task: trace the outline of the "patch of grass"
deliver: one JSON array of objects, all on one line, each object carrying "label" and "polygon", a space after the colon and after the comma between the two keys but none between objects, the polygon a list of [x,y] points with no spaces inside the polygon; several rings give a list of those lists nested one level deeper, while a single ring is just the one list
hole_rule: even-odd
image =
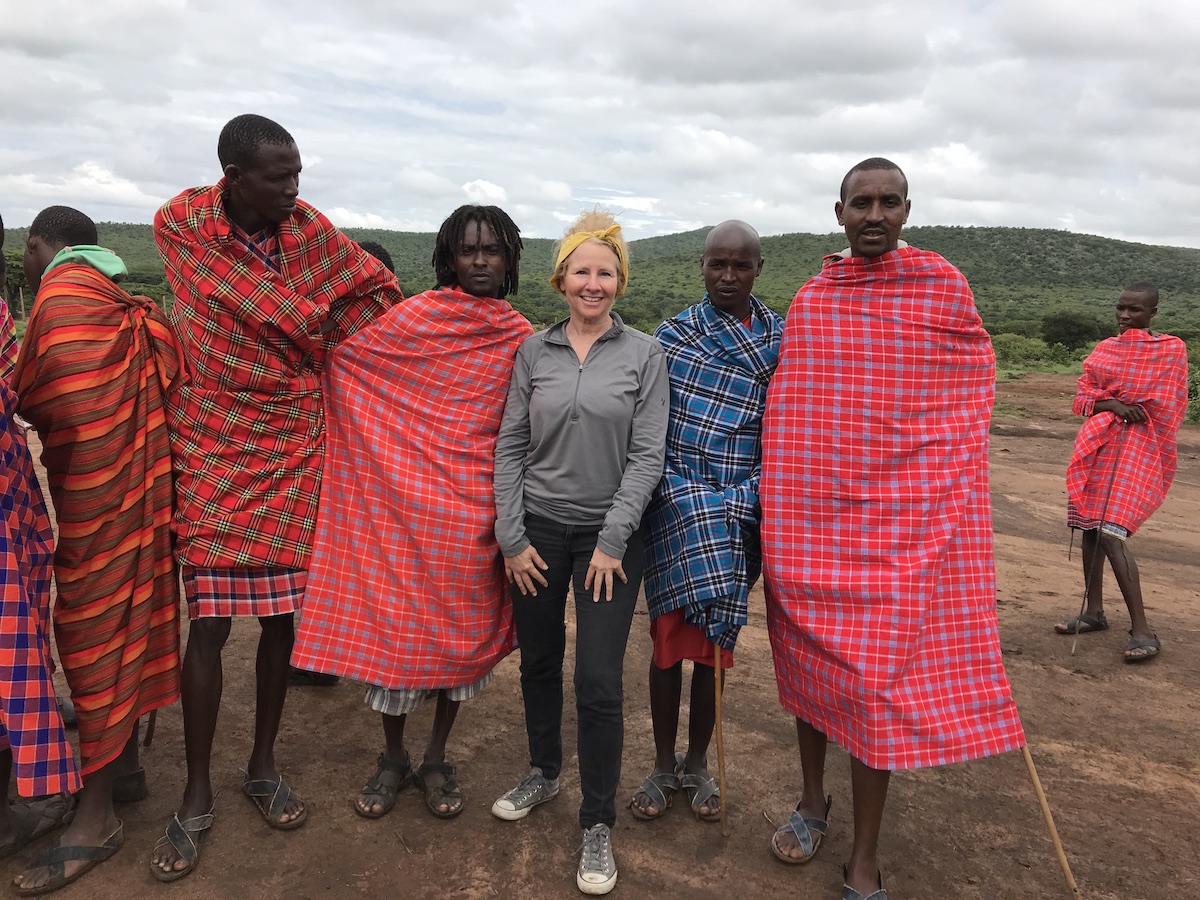
[{"label": "patch of grass", "polygon": [[993,418],[1025,418],[1027,415],[1027,410],[1018,404],[1004,401],[998,401],[994,403],[993,412]]}]

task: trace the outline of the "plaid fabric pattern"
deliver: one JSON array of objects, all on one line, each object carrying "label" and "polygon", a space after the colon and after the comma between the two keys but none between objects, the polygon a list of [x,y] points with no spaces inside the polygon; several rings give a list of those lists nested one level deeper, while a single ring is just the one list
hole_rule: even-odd
[{"label": "plaid fabric pattern", "polygon": [[[1177,471],[1177,433],[1187,409],[1187,350],[1180,338],[1132,328],[1097,345],[1084,364],[1073,406],[1074,414],[1090,417],[1079,430],[1066,474],[1070,527],[1097,528],[1102,514],[1105,522],[1121,525],[1133,535],[1162,503]],[[1112,412],[1094,413],[1095,402],[1108,399],[1139,406],[1148,414],[1146,423],[1126,424]]]},{"label": "plaid fabric pattern", "polygon": [[328,350],[362,328],[402,298],[395,278],[376,260],[339,232],[316,209],[300,201],[293,216],[277,227],[278,270],[264,263],[225,214],[221,185],[187,190],[161,208],[155,216],[155,236],[175,298],[173,319],[190,373],[172,405],[170,420],[177,479],[177,551],[180,562],[203,568],[307,567],[319,493],[324,441],[320,378]]},{"label": "plaid fabric pattern", "polygon": [[4,383],[0,383],[0,489],[4,501],[0,505],[0,696],[0,749],[11,749],[17,792],[27,797],[78,791],[82,786],[73,751],[66,737],[51,678],[49,628],[53,532],[23,432],[11,420],[17,404],[16,394]]},{"label": "plaid fabric pattern", "polygon": [[18,354],[18,344],[16,338],[16,327],[10,311],[2,297],[0,297],[0,379],[6,384],[11,383],[12,376]]},{"label": "plaid fabric pattern", "polygon": [[664,474],[652,497],[644,521],[647,528],[645,589],[651,618],[682,607],[688,623],[702,630],[709,639],[732,651],[741,626],[747,621],[749,589],[761,570],[758,493],[761,457],[761,423],[769,380],[775,368],[783,327],[782,319],[752,296],[752,331],[734,317],[713,307],[708,298],[660,325],[655,334],[666,354],[671,396]]},{"label": "plaid fabric pattern", "polygon": [[176,701],[180,688],[179,597],[171,534],[174,489],[165,411],[167,395],[180,373],[179,351],[166,316],[149,298],[128,295],[100,272],[86,265],[64,264],[42,277],[14,375],[21,413],[38,430],[59,530],[53,563],[58,591],[53,616],[58,652],[78,715],[80,748],[84,777],[104,767],[121,753],[141,715]]},{"label": "plaid fabric pattern", "polygon": [[[414,712],[428,700],[433,699],[438,693],[437,689],[423,690],[390,690],[375,686],[368,686],[365,701],[372,711],[395,717]],[[446,689],[448,699],[454,702],[461,702],[476,698],[492,680],[494,674],[490,672],[472,684]]]},{"label": "plaid fabric pattern", "polygon": [[424,690],[453,687],[478,682],[514,647],[511,604],[494,533],[495,511],[492,482],[495,445],[517,347],[533,328],[506,302],[447,289],[423,293],[405,302],[340,347],[330,358],[325,383],[329,445],[309,582],[292,661],[304,669],[337,674],[388,689]]},{"label": "plaid fabric pattern", "polygon": [[274,568],[208,569],[185,566],[182,569],[182,582],[190,619],[245,616],[266,617],[293,613],[300,608],[306,590],[307,576],[306,570]]},{"label": "plaid fabric pattern", "polygon": [[828,266],[799,291],[791,307],[763,422],[762,527],[768,622],[781,701],[786,709],[831,737],[868,766],[886,770],[951,763],[1014,749],[1025,741],[1000,654],[988,473],[988,433],[995,375],[993,351],[962,274],[937,254],[904,247],[875,259],[851,258]]}]

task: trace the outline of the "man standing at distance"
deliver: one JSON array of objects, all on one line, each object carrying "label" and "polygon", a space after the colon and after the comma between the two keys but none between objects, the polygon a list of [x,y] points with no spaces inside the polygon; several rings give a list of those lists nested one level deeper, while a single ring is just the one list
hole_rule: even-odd
[{"label": "man standing at distance", "polygon": [[1103,607],[1103,561],[1107,556],[1130,615],[1130,636],[1123,655],[1127,664],[1149,660],[1161,653],[1161,642],[1147,623],[1137,563],[1126,542],[1162,503],[1177,471],[1176,438],[1188,407],[1187,348],[1181,339],[1149,329],[1160,299],[1156,286],[1140,281],[1123,290],[1115,304],[1119,335],[1100,342],[1086,360],[1073,405],[1074,414],[1089,417],[1080,430],[1067,471],[1068,527],[1081,529],[1086,608],[1080,615],[1054,627],[1062,635],[1107,630],[1108,624]]}]

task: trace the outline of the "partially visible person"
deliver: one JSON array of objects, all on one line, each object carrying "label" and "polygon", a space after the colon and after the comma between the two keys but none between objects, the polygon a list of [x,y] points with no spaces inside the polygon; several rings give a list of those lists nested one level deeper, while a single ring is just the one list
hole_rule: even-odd
[{"label": "partially visible person", "polygon": [[[289,684],[293,686],[330,687],[337,684],[340,676],[323,672],[312,671],[291,665],[289,673]],[[371,241],[358,242],[360,248],[381,262],[388,271],[395,275],[394,263],[389,253],[381,244]]]},{"label": "partially visible person", "polygon": [[1147,282],[1135,282],[1121,293],[1115,306],[1119,335],[1100,342],[1084,363],[1073,405],[1073,414],[1088,417],[1077,436],[1066,476],[1068,496],[1068,527],[1082,530],[1082,553],[1086,608],[1078,615],[1054,626],[1059,634],[1070,635],[1107,630],[1108,624],[1103,605],[1104,558],[1108,559],[1130,615],[1129,639],[1124,650],[1125,663],[1147,662],[1161,653],[1161,642],[1147,622],[1137,564],[1127,542],[1164,500],[1177,471],[1177,434],[1187,411],[1188,393],[1187,348],[1181,339],[1150,329],[1160,299],[1157,287]]},{"label": "partially visible person", "polygon": [[492,813],[505,820],[523,819],[533,807],[558,795],[562,758],[562,671],[565,652],[565,613],[568,590],[573,593],[576,618],[575,688],[578,717],[578,760],[582,802],[578,816],[583,835],[576,885],[586,894],[605,894],[616,885],[617,869],[611,846],[624,735],[622,665],[643,568],[642,514],[663,472],[669,396],[665,357],[657,341],[624,325],[612,306],[625,289],[629,273],[628,252],[619,226],[608,212],[592,212],[577,219],[559,243],[551,283],[567,300],[568,318],[524,341],[518,353],[497,444],[495,470],[496,532],[512,592],[531,765],[530,774],[493,804]]},{"label": "partially visible person", "polygon": [[179,695],[179,602],[171,533],[174,491],[165,406],[181,372],[179,350],[165,314],[148,298],[130,296],[114,282],[127,272],[118,256],[97,245],[97,228],[87,215],[66,206],[52,206],[39,213],[30,226],[24,253],[25,278],[36,295],[13,378],[21,414],[38,431],[58,527],[54,566],[57,595],[53,615],[59,657],[77,710],[83,782],[76,813],[59,842],[15,880],[18,895],[39,894],[65,886],[117,851],[123,842],[122,824],[114,812],[114,793],[123,794],[122,782],[145,784],[137,749],[138,717],[175,701]]},{"label": "partially visible person", "polygon": [[155,215],[154,234],[175,299],[172,316],[189,372],[168,415],[177,482],[177,554],[191,623],[183,667],[182,691],[187,778],[183,801],[150,858],[151,873],[160,880],[174,880],[195,869],[204,835],[213,822],[212,749],[222,692],[222,652],[234,615],[259,618],[255,730],[242,790],[270,827],[286,831],[303,825],[309,813],[303,800],[287,785],[276,764],[274,750],[285,699],[294,634],[293,615],[303,599],[321,481],[325,434],[320,382],[328,351],[365,327],[402,299],[395,277],[298,196],[301,156],[292,135],[271,119],[249,114],[236,117],[223,127],[216,149],[223,176],[216,185],[185,190]]},{"label": "partially visible person", "polygon": [[772,835],[771,850],[783,862],[797,864],[813,860],[826,834],[832,799],[823,793],[827,739],[831,737],[850,753],[855,838],[844,874],[843,900],[887,900],[879,876],[878,845],[891,770],[955,763],[1020,748],[1025,738],[1002,661],[999,642],[988,470],[988,432],[995,385],[995,358],[966,279],[938,254],[897,245],[911,207],[906,177],[892,161],[873,157],[854,166],[844,178],[835,212],[850,242],[852,256],[829,263],[799,291],[791,306],[763,421],[762,529],[768,624],[781,703],[795,717],[804,793],[788,821]]},{"label": "partially visible person", "polygon": [[[350,677],[368,684],[366,702],[382,719],[384,750],[353,805],[359,815],[376,819],[392,810],[398,793],[412,781],[424,790],[426,806],[435,817],[452,819],[465,808],[455,766],[446,762],[446,744],[462,701],[476,697],[491,680],[493,667],[513,649],[512,611],[494,532],[496,514],[492,486],[496,438],[518,346],[534,329],[504,298],[518,290],[521,240],[513,220],[499,207],[470,205],[458,208],[440,227],[433,253],[436,287],[406,300],[331,354],[324,379],[328,442],[320,509],[309,580],[293,660],[306,670]],[[414,770],[404,741],[406,717],[434,697],[437,705],[421,764]]]},{"label": "partially visible person", "polygon": [[[760,237],[748,224],[734,220],[720,224],[707,234],[700,266],[706,289],[704,300],[661,325],[654,334],[666,353],[671,392],[665,471],[646,512],[646,594],[653,647],[649,684],[656,759],[654,769],[629,802],[635,818],[657,819],[671,804],[675,791],[686,791],[693,813],[702,821],[719,821],[721,800],[717,784],[709,773],[707,753],[716,720],[715,646],[720,645],[722,669],[733,666],[733,649],[741,626],[748,620],[748,593],[761,571],[758,492],[761,464],[761,422],[768,383],[776,365],[783,321],[751,293],[763,266]],[[692,662],[687,753],[676,753],[684,659]]]},{"label": "partially visible person", "polygon": [[[0,642],[0,859],[7,858],[61,824],[71,804],[70,795],[83,785],[57,707],[52,678],[49,632],[53,537],[51,524],[26,441],[24,426],[14,420],[18,398],[10,386],[18,352],[15,325],[4,300],[0,295],[0,489],[3,513],[0,517],[0,632],[6,639]],[[0,217],[0,285],[4,285],[4,225]],[[17,794],[24,799],[10,804],[8,797],[15,774]]]}]

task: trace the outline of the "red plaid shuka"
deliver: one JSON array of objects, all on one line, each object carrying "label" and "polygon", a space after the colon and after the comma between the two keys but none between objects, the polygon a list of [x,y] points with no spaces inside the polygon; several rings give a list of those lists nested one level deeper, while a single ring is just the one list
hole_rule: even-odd
[{"label": "red plaid shuka", "polygon": [[388,689],[437,689],[471,684],[486,675],[514,647],[511,606],[494,532],[495,510],[492,483],[495,445],[516,351],[533,327],[506,302],[443,288],[414,296],[332,354],[325,374],[328,450],[312,563],[292,663],[309,670],[338,674]]},{"label": "red plaid shuka", "polygon": [[308,563],[319,492],[324,441],[320,379],[328,350],[378,317],[402,296],[395,278],[380,263],[335,229],[321,213],[303,201],[277,231],[278,268],[272,256],[254,251],[254,242],[234,225],[224,211],[221,184],[186,191],[161,208],[154,219],[155,236],[175,298],[173,319],[190,373],[171,409],[170,421],[177,480],[177,555],[182,564],[212,568],[266,567],[305,568]]},{"label": "red plaid shuka", "polygon": [[827,267],[799,291],[787,319],[778,368],[771,383],[763,425],[762,526],[768,622],[781,701],[787,710],[829,736],[868,766],[885,770],[952,763],[1018,748],[1025,740],[1000,655],[988,475],[988,432],[995,377],[993,351],[962,274],[937,254],[904,247],[878,258],[850,258]]},{"label": "red plaid shuka", "polygon": [[165,409],[170,388],[179,375],[179,351],[165,314],[148,298],[131,296],[89,265],[65,263],[43,276],[13,378],[21,412],[38,430],[59,530],[53,565],[58,592],[53,615],[58,651],[79,719],[80,752],[85,776],[103,768],[121,753],[141,715],[175,701],[180,685],[178,578],[172,555],[171,523],[174,494]]},{"label": "red plaid shuka", "polygon": [[[26,797],[78,791],[82,786],[71,745],[67,741],[51,677],[49,632],[53,531],[22,428],[12,421],[18,398],[6,381],[12,365],[5,357],[6,376],[0,379],[0,524],[0,750],[11,750],[17,792]],[[0,322],[0,341],[15,349],[15,335],[11,342],[4,339],[10,332]],[[0,318],[11,324],[5,304],[0,299]]]},{"label": "red plaid shuka", "polygon": [[[1131,536],[1162,503],[1177,471],[1176,436],[1187,409],[1187,350],[1182,339],[1131,328],[1120,335],[1102,341],[1085,361],[1073,406],[1074,414],[1089,417],[1078,433],[1066,477],[1072,524],[1094,528],[1100,527],[1100,519],[1125,527]],[[1093,413],[1095,402],[1108,399],[1141,407],[1147,414],[1147,423],[1126,424],[1112,412]]]}]

